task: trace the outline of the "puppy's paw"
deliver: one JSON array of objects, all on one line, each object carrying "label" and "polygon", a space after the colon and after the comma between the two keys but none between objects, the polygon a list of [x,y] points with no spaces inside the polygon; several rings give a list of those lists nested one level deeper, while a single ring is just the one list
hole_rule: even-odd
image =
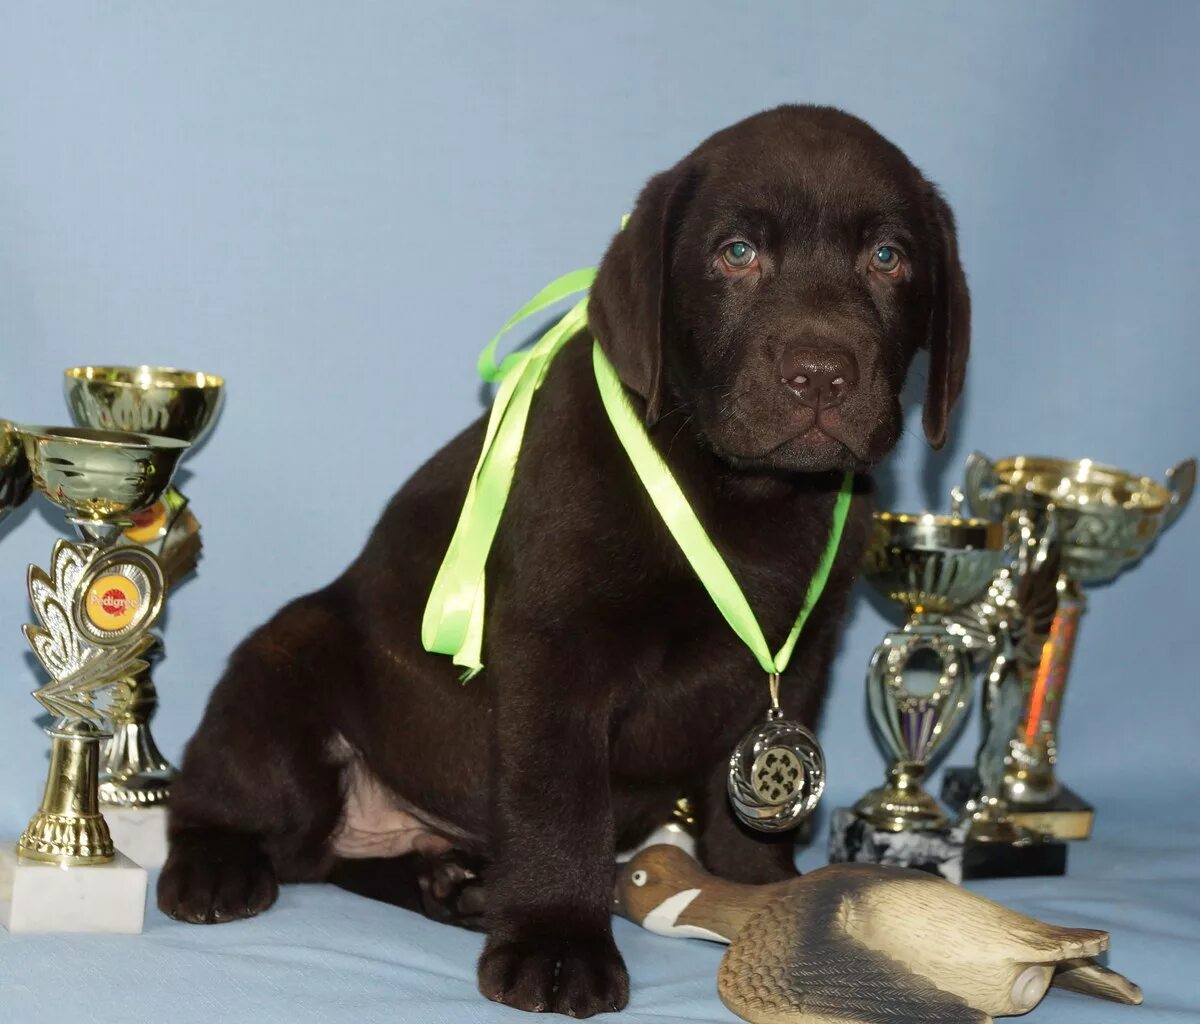
[{"label": "puppy's paw", "polygon": [[480,992],[488,998],[529,1012],[555,1012],[578,1018],[624,1009],[629,998],[629,977],[622,958],[609,934],[590,934],[567,936],[532,934],[510,939],[490,939],[480,960],[478,975]]},{"label": "puppy's paw", "polygon": [[487,863],[481,857],[475,857],[457,850],[432,857],[418,877],[423,912],[431,919],[473,930],[483,930],[486,898],[482,876]]},{"label": "puppy's paw", "polygon": [[278,897],[278,885],[274,871],[267,856],[253,839],[235,834],[205,831],[185,834],[173,838],[168,858],[157,883],[157,903],[162,912],[175,919],[192,923],[221,923],[251,917],[270,907]]}]

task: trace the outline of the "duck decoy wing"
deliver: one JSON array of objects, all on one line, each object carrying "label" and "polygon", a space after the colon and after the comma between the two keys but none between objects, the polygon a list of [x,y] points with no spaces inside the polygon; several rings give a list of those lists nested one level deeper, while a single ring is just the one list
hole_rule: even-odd
[{"label": "duck decoy wing", "polygon": [[[1033,918],[933,875],[885,866],[838,864],[804,876],[813,886],[820,879],[832,894],[840,890],[852,896],[852,920],[895,936],[909,936],[916,925],[927,938],[942,940],[929,945],[955,950],[964,945],[997,960],[1045,964],[1096,956],[1109,948],[1110,934],[1098,929],[1058,926]],[[893,928],[896,922],[910,922],[907,928]],[[869,943],[879,949],[879,942]]]},{"label": "duck decoy wing", "polygon": [[783,900],[752,917],[730,946],[718,970],[718,994],[729,1010],[752,1024],[990,1024],[991,1016],[942,990],[891,957],[865,947],[817,920],[797,915],[794,901]]}]

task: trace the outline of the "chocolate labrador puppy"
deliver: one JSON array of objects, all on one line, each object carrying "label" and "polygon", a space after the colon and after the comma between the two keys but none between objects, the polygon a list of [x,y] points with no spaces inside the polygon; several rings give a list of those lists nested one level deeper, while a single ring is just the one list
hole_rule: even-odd
[{"label": "chocolate labrador puppy", "polygon": [[[485,422],[477,421],[417,471],[391,502],[357,562],[326,588],[289,604],[236,649],[187,752],[170,808],[170,855],[157,886],[159,907],[180,920],[218,923],[257,914],[276,900],[277,884],[329,878],[488,932],[477,975],[482,994],[516,1007],[586,1016],[625,1005],[629,979],[609,928],[614,851],[637,843],[687,794],[696,805],[699,855],[709,871],[742,882],[767,882],[793,874],[793,836],[761,834],[738,824],[726,798],[727,760],[736,742],[765,712],[764,673],[718,612],[656,513],[602,409],[591,365],[591,336],[579,336],[561,351],[534,402],[510,497],[488,566],[484,674],[465,686],[448,658],[425,653],[419,640],[422,609],[453,529],[481,443]],[[942,446],[967,361],[969,308],[950,209],[906,156],[863,122],[835,109],[786,105],[722,130],[644,188],[627,227],[610,243],[590,300],[590,323],[662,453],[742,587],[773,646],[788,634],[826,541],[842,473],[856,473],[856,491],[840,554],[781,686],[788,716],[816,722],[840,622],[870,525],[870,470],[899,439],[903,380],[918,348],[930,351],[923,426],[931,445]]]}]

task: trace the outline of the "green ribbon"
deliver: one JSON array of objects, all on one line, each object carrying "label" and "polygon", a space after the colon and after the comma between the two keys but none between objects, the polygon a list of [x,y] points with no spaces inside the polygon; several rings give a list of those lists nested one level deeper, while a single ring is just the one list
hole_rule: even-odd
[{"label": "green ribbon", "polygon": [[464,683],[481,670],[486,562],[510,489],[533,396],[541,385],[551,361],[563,344],[587,325],[587,297],[580,300],[530,349],[511,354],[497,367],[494,358],[499,341],[512,327],[570,295],[589,288],[597,273],[593,268],[572,272],[550,283],[512,316],[480,354],[477,367],[486,381],[501,381],[489,418],[482,447],[456,527],[427,602],[422,621],[422,644],[427,651],[451,655],[454,664],[465,668]]},{"label": "green ribbon", "polygon": [[773,656],[760,626],[739,584],[703,527],[671,471],[650,440],[615,371],[597,341],[593,347],[593,363],[600,394],[610,420],[639,477],[663,521],[724,618],[770,676],[777,677],[786,669],[800,634],[827,582],[841,539],[851,500],[853,476],[847,472],[835,503],[830,536],[793,627],[779,651]]},{"label": "green ribbon", "polygon": [[[495,360],[496,350],[501,339],[510,329],[531,316],[559,302],[571,294],[590,289],[597,273],[596,268],[583,268],[566,274],[548,284],[506,321],[499,331],[484,348],[478,357],[477,369],[480,376],[485,382],[493,383],[502,379],[518,366],[534,356],[534,350],[513,352],[497,366]],[[569,312],[564,320],[573,317],[582,306],[586,312],[586,298]],[[568,334],[560,340],[547,355],[547,361],[552,357],[564,341],[572,335]],[[543,343],[553,333],[553,329],[542,338]]]},{"label": "green ribbon", "polygon": [[[427,651],[451,655],[454,664],[465,667],[464,683],[481,670],[486,562],[511,485],[532,399],[544,379],[550,363],[564,343],[587,326],[587,296],[580,300],[530,349],[510,354],[497,366],[495,356],[499,340],[516,324],[592,284],[597,271],[588,268],[567,274],[548,285],[512,316],[480,354],[477,368],[485,381],[501,381],[490,415],[482,447],[456,527],[427,602],[422,623],[422,643]],[[799,636],[825,586],[840,543],[851,500],[853,476],[847,472],[835,504],[829,539],[791,632],[778,652],[773,655],[744,593],[705,530],[665,462],[653,446],[616,373],[597,341],[593,343],[593,364],[599,392],[614,429],[660,516],[724,618],[772,679],[772,704],[777,704],[778,678],[789,662]]]}]

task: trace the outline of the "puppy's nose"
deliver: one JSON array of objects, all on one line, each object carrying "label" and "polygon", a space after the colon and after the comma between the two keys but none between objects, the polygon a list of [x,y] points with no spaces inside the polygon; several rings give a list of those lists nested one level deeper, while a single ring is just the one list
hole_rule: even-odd
[{"label": "puppy's nose", "polygon": [[839,405],[857,381],[858,373],[856,362],[851,353],[829,348],[798,348],[791,351],[785,356],[781,369],[783,381],[803,403],[815,409],[827,408]]}]

